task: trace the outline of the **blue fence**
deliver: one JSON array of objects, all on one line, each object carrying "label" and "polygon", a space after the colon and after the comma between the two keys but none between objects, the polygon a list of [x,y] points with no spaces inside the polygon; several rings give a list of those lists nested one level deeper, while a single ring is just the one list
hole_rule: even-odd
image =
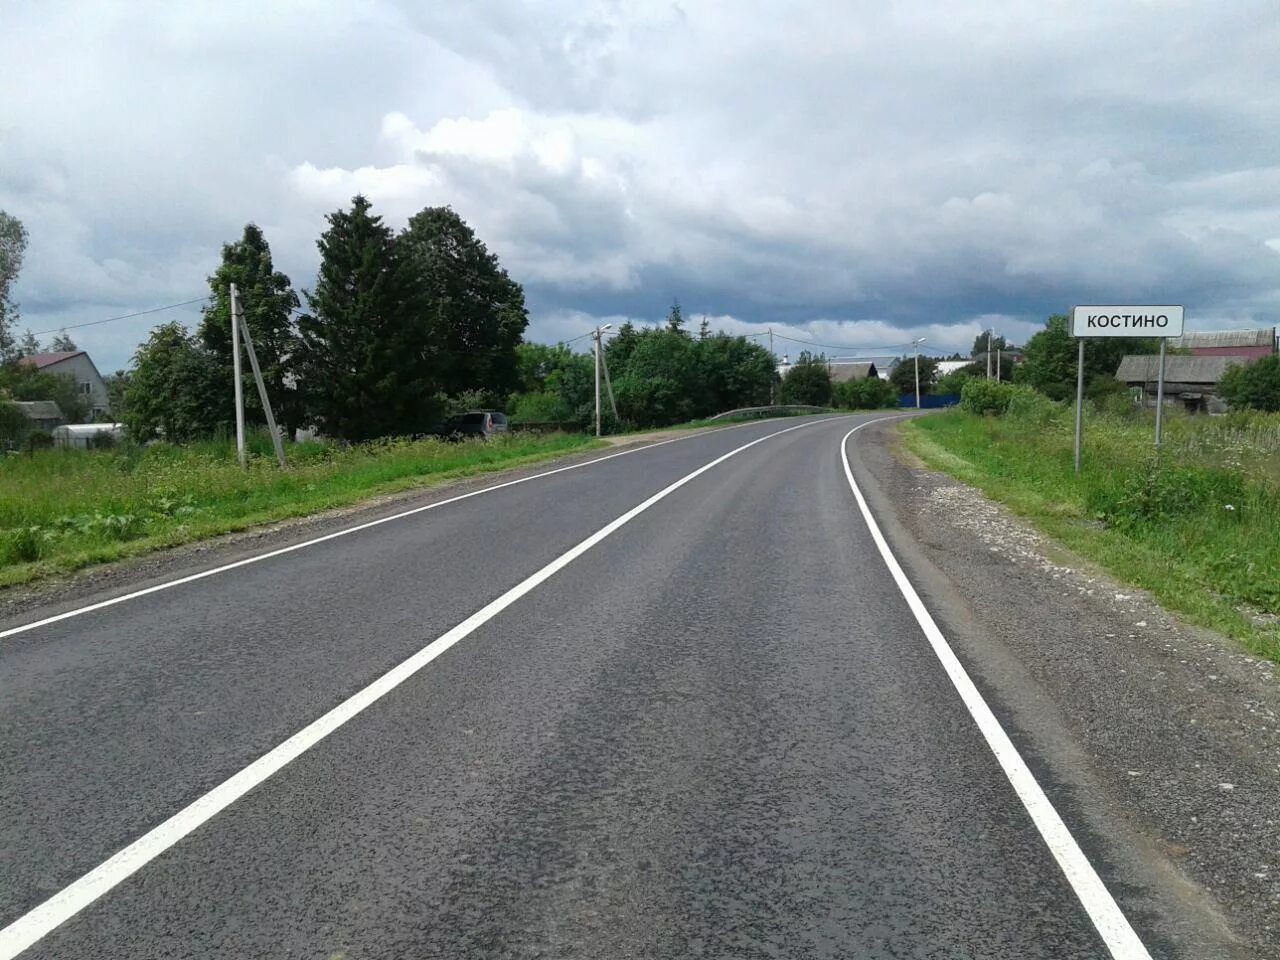
[{"label": "blue fence", "polygon": [[[920,399],[920,405],[922,409],[936,409],[954,406],[960,403],[960,394],[923,394]],[[899,403],[900,408],[916,408],[916,399],[914,393],[902,394]]]}]

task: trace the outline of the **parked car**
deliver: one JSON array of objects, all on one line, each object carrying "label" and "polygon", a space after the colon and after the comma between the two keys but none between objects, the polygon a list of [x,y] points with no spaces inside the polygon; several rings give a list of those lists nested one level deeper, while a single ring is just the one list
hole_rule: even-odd
[{"label": "parked car", "polygon": [[509,433],[509,424],[505,414],[495,411],[481,411],[471,411],[449,418],[437,432],[441,437],[462,439],[472,437],[488,438],[497,434]]}]

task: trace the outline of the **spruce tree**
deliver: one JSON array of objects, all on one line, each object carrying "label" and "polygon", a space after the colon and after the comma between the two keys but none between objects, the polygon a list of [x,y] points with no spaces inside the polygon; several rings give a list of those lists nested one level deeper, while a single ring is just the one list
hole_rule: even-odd
[{"label": "spruce tree", "polygon": [[306,293],[310,311],[299,319],[302,392],[308,416],[328,435],[359,441],[387,435],[419,433],[429,429],[439,415],[430,332],[425,317],[423,285],[389,228],[371,212],[369,200],[357,194],[350,209],[328,214],[329,228],[318,241],[321,263],[315,291]]},{"label": "spruce tree", "polygon": [[[301,424],[302,410],[294,384],[299,340],[293,315],[300,303],[287,275],[274,269],[270,248],[260,228],[252,223],[246,225],[241,240],[223,245],[221,264],[208,280],[211,292],[197,334],[213,369],[210,375],[216,384],[214,419],[228,430],[233,428],[234,418],[229,286],[235,283],[276,419],[290,433]],[[247,358],[242,354],[243,391],[247,418],[252,422],[266,422]]]}]

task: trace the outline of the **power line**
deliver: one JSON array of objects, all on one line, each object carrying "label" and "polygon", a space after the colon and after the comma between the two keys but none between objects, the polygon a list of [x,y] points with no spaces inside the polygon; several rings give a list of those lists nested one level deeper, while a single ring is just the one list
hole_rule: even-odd
[{"label": "power line", "polygon": [[57,328],[33,332],[32,336],[38,336],[113,322],[133,318],[206,301],[208,297],[199,297],[190,300],[149,309],[129,314],[78,324],[61,326]]},{"label": "power line", "polygon": [[[846,350],[858,353],[873,353],[879,351],[892,351],[897,348],[910,347],[910,342],[869,347],[844,344],[832,344],[790,337],[774,331],[772,337],[807,346],[839,350]],[[768,330],[744,335],[750,337],[769,336]]]}]

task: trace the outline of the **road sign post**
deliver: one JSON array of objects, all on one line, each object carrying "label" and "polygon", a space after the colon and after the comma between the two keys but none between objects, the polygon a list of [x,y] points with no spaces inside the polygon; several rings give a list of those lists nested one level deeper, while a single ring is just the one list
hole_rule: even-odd
[{"label": "road sign post", "polygon": [[1119,337],[1160,338],[1160,347],[1155,434],[1155,445],[1158,453],[1162,442],[1163,405],[1167,339],[1182,336],[1184,325],[1184,307],[1179,305],[1108,305],[1104,306],[1077,306],[1073,309],[1071,334],[1079,340],[1077,381],[1075,459],[1075,473],[1080,474],[1082,462],[1084,355],[1086,339]]}]

